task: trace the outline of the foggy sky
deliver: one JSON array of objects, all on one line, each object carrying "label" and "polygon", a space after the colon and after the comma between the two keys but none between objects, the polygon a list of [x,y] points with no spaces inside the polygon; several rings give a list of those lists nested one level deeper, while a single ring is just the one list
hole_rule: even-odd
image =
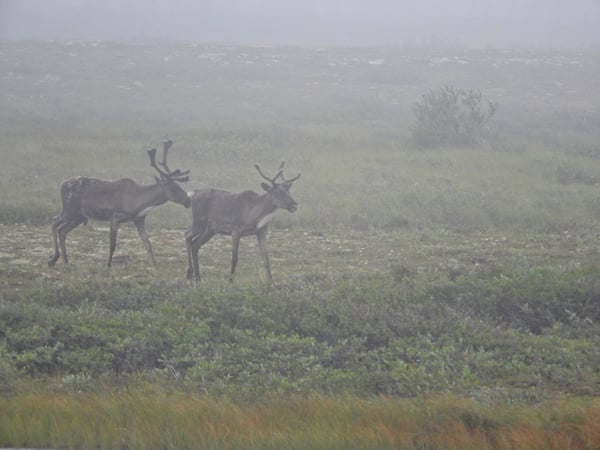
[{"label": "foggy sky", "polygon": [[151,0],[0,0],[0,39],[91,40],[165,40],[191,42],[266,45],[329,46],[399,46],[532,47],[571,47],[600,45],[600,0],[493,0],[418,0]]}]

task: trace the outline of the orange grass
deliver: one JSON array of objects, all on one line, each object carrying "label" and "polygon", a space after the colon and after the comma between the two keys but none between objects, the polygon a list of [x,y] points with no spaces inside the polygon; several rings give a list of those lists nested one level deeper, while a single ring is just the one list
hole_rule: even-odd
[{"label": "orange grass", "polygon": [[591,449],[600,447],[600,400],[591,398],[566,400],[537,406],[519,405],[484,406],[464,398],[443,396],[407,399],[379,398],[375,399],[335,398],[320,396],[269,399],[259,403],[243,403],[202,395],[141,390],[132,392],[83,393],[75,394],[53,393],[28,393],[0,398],[0,446],[58,448],[238,448],[250,449],[267,448],[311,448],[315,449],[370,448],[418,449],[423,448],[458,449]]}]

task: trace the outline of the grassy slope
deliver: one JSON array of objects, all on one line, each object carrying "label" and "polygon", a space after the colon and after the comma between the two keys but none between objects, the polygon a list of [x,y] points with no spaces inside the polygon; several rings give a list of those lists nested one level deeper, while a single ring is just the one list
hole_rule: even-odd
[{"label": "grassy slope", "polygon": [[[300,223],[305,227],[368,226],[384,227],[415,226],[556,228],[593,222],[598,218],[594,186],[600,179],[597,102],[600,95],[595,75],[598,71],[596,53],[550,53],[482,51],[452,52],[385,50],[325,50],[184,46],[170,47],[130,46],[111,44],[19,44],[2,44],[3,65],[0,144],[2,149],[0,221],[10,223],[15,216],[23,221],[46,223],[59,207],[57,188],[60,180],[77,173],[112,178],[128,176],[147,183],[153,180],[143,151],[170,137],[175,141],[171,164],[192,169],[191,187],[212,186],[235,190],[260,187],[252,163],[275,167],[280,159],[288,160],[289,171],[304,171],[302,181],[295,189],[303,214],[282,218],[283,224]],[[414,152],[410,145],[411,107],[421,94],[445,84],[481,90],[500,106],[490,140],[479,149]],[[164,226],[187,226],[187,218],[159,211],[156,220]]]}]

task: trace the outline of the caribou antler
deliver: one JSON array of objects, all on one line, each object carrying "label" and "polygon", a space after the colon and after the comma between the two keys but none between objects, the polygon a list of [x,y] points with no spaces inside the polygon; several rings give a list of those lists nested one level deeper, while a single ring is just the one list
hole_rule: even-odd
[{"label": "caribou antler", "polygon": [[299,178],[300,178],[301,173],[300,173],[295,177],[291,179],[287,180],[285,178],[283,174],[283,169],[285,162],[286,161],[282,161],[280,165],[279,170],[280,171],[279,175],[285,184],[286,183],[291,184]]},{"label": "caribou antler", "polygon": [[170,169],[168,168],[167,163],[167,158],[168,152],[171,147],[173,144],[172,140],[168,140],[163,143],[163,158],[161,162],[158,163],[165,169],[167,173],[171,174],[172,173]]},{"label": "caribou antler", "polygon": [[150,160],[150,164],[161,176],[165,178],[168,177],[168,174],[162,171],[158,166],[156,162],[156,148],[152,148],[152,149],[147,151]]},{"label": "caribou antler", "polygon": [[[157,165],[156,156],[156,148],[147,151],[150,159],[150,165],[160,174],[162,178],[179,182],[185,182],[189,180],[189,176],[185,176],[190,172],[190,170],[184,171],[177,169],[173,171],[170,170],[167,164],[167,159],[168,151],[174,143],[170,140],[164,142],[163,147],[163,159]],[[159,165],[163,167],[166,171],[166,172],[161,169]]]},{"label": "caribou antler", "polygon": [[279,167],[278,173],[277,173],[275,177],[271,179],[264,175],[264,174],[261,170],[258,164],[255,164],[255,167],[258,171],[262,177],[269,181],[274,185],[276,184],[276,181],[280,176],[284,183],[290,184],[297,180],[300,176],[300,172],[296,177],[288,180],[284,178],[283,171],[285,161],[282,161]]},{"label": "caribou antler", "polygon": [[295,177],[291,179],[285,179],[282,173],[281,177],[284,182],[285,183],[290,184],[294,182],[295,181],[300,178],[301,174],[302,173],[297,173],[299,174]]},{"label": "caribou antler", "polygon": [[280,168],[280,169],[274,178],[270,178],[265,175],[260,168],[259,164],[255,164],[255,167],[261,176],[268,181],[271,182],[272,185],[276,185],[276,181],[278,177],[282,176],[282,171],[281,167],[283,166],[283,162]]}]

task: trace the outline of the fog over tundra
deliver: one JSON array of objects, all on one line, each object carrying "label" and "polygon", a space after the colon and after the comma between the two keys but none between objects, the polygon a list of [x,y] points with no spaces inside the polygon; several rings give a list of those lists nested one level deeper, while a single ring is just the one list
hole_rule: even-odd
[{"label": "fog over tundra", "polygon": [[367,0],[153,0],[0,0],[0,39],[164,40],[265,45],[326,46],[454,46],[477,47],[587,47],[600,45],[600,0],[577,0],[570,2],[559,0],[506,0],[502,1],[446,0]]}]

